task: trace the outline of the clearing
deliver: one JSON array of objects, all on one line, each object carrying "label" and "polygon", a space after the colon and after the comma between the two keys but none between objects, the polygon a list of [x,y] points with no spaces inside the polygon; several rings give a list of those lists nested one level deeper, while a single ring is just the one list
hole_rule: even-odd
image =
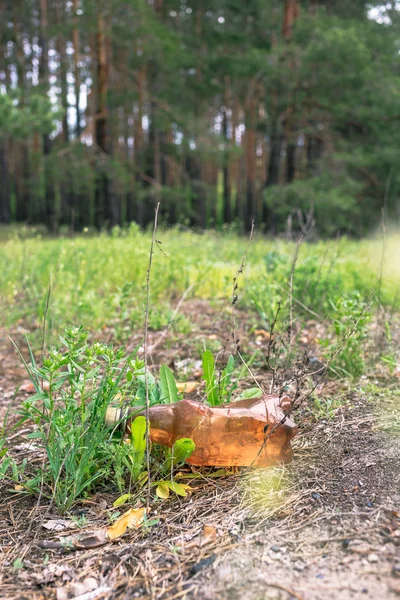
[{"label": "clearing", "polygon": [[[99,548],[73,551],[42,546],[62,535],[95,531],[125,510],[112,507],[119,491],[107,485],[80,500],[68,514],[62,516],[43,498],[22,494],[17,479],[0,481],[0,556],[1,564],[0,597],[10,599],[32,599],[83,600],[139,598],[249,599],[300,598],[305,600],[361,598],[397,598],[400,594],[400,469],[400,422],[397,356],[395,349],[399,340],[397,311],[392,306],[390,314],[374,313],[357,340],[358,347],[345,346],[337,371],[316,384],[315,390],[292,414],[300,429],[294,444],[294,461],[285,467],[252,471],[239,470],[227,477],[213,477],[213,469],[202,469],[200,478],[189,481],[193,491],[186,498],[152,499],[151,523]],[[204,400],[204,384],[201,380],[201,354],[205,344],[216,354],[225,346],[232,322],[229,301],[206,300],[212,281],[219,281],[218,296],[232,286],[226,274],[236,261],[236,250],[221,267],[226,281],[220,282],[217,269],[201,280],[201,293],[184,297],[173,325],[167,323],[190,281],[181,288],[174,270],[162,275],[172,282],[167,294],[170,312],[166,315],[161,291],[166,280],[156,282],[156,302],[153,314],[159,320],[149,333],[149,345],[154,348],[151,369],[155,374],[162,363],[170,366],[177,380],[200,382],[190,397]],[[15,274],[22,265],[8,266],[8,282],[2,297],[7,303],[6,289],[16,285],[9,323],[0,334],[0,403],[2,415],[10,411],[10,424],[18,420],[13,411],[32,395],[26,373],[8,339],[9,333],[25,353],[23,335],[25,329],[31,332],[40,356],[41,333],[36,333],[34,320],[43,318],[43,302],[46,297],[45,280],[51,251],[28,240],[24,253],[32,242],[38,245],[45,268],[32,275],[27,267],[24,280],[30,285],[25,295]],[[133,309],[128,291],[125,299],[115,279],[110,288],[115,300],[110,308],[102,295],[101,306],[86,304],[94,289],[89,286],[90,274],[83,268],[78,296],[66,282],[56,283],[48,335],[53,337],[62,326],[61,312],[83,323],[91,316],[100,325],[104,306],[111,318],[94,337],[104,340],[123,340],[129,349],[140,343],[142,333],[126,315]],[[249,300],[237,309],[237,330],[243,354],[261,385],[267,390],[271,377],[264,361],[269,345],[267,310],[261,310],[260,300],[269,289],[262,277],[264,249],[257,245],[246,283],[251,289],[253,304]],[[337,326],[330,331],[309,313],[296,316],[294,351],[300,357],[306,349],[310,358],[326,361],[325,347],[336,344],[341,332],[338,322],[350,326],[342,307],[339,319],[331,319]],[[7,435],[7,452],[18,465],[27,457],[31,469],[43,463],[44,453],[37,440],[26,438],[35,428],[28,422]],[[300,263],[296,299],[316,314],[322,311],[325,301],[314,285],[322,270]],[[282,254],[268,255],[277,289],[285,283]],[[331,278],[332,265],[320,247],[317,252]],[[190,265],[191,278],[208,265],[209,257],[202,264]],[[239,381],[239,390],[255,385],[248,374]],[[105,288],[108,276],[117,277],[112,268],[103,275]],[[190,266],[188,256],[182,257],[183,271]],[[63,242],[74,245],[72,257],[83,242]],[[343,375],[352,365],[358,369],[354,374]],[[48,530],[49,521],[56,521],[57,530]],[[111,323],[112,305],[119,315]],[[311,378],[305,378],[304,386],[314,387]],[[26,314],[22,317],[22,302],[27,299]],[[174,269],[179,269],[178,254],[174,255]],[[392,294],[390,284],[382,293]],[[213,242],[206,238],[209,252]],[[349,287],[354,279],[347,273]]]}]

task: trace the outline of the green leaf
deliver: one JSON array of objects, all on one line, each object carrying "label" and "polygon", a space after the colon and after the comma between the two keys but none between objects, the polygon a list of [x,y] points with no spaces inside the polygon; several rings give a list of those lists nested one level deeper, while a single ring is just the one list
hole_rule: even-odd
[{"label": "green leaf", "polygon": [[191,455],[194,451],[196,446],[193,440],[189,438],[181,438],[174,443],[172,450],[172,458],[171,456],[172,465],[175,466],[186,461]]},{"label": "green leaf", "polygon": [[139,416],[134,419],[131,425],[130,430],[131,438],[131,442],[134,447],[136,451],[141,452],[145,450],[146,446],[145,434],[146,432],[146,418],[143,416]]},{"label": "green leaf", "polygon": [[156,490],[156,495],[161,498],[165,499],[169,498],[170,492],[168,482],[164,481],[162,481],[158,483]]},{"label": "green leaf", "polygon": [[39,438],[44,439],[45,437],[44,433],[42,432],[34,432],[26,435],[27,440],[28,439],[32,439]]},{"label": "green leaf", "polygon": [[257,398],[261,397],[263,393],[261,389],[259,388],[250,388],[246,390],[245,390],[238,396],[237,400],[239,400]]},{"label": "green leaf", "polygon": [[220,391],[219,389],[221,401],[229,401],[233,390],[233,386],[232,385],[228,391],[228,386],[231,382],[231,377],[233,373],[234,369],[234,356],[230,355],[225,368],[221,373],[220,386]]},{"label": "green leaf", "polygon": [[133,496],[133,494],[131,494],[127,493],[122,495],[115,500],[113,504],[113,507],[118,507],[124,504],[130,500]]},{"label": "green leaf", "polygon": [[210,350],[206,350],[203,354],[202,359],[203,374],[203,378],[206,382],[206,391],[207,399],[211,406],[215,406],[219,404],[218,390],[215,378],[215,367],[214,358]]},{"label": "green leaf", "polygon": [[174,403],[179,401],[178,389],[177,388],[174,376],[170,368],[166,365],[162,365],[160,371],[160,379],[159,384],[161,392],[161,400],[167,403]]},{"label": "green leaf", "polygon": [[138,476],[141,470],[144,461],[144,457],[146,448],[146,418],[143,416],[139,416],[134,419],[131,425],[131,432],[130,432],[133,451],[132,459],[133,465],[133,474],[136,478]]},{"label": "green leaf", "polygon": [[187,496],[187,492],[186,490],[191,488],[188,485],[184,484],[180,484],[174,481],[168,481],[168,487],[169,487],[171,491],[175,492],[176,494],[180,496],[185,497]]}]

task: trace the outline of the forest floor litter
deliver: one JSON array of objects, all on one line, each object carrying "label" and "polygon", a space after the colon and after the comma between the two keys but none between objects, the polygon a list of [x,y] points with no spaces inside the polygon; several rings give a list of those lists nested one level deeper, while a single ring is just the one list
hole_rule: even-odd
[{"label": "forest floor litter", "polygon": [[[326,416],[316,420],[306,405],[293,414],[301,431],[293,442],[294,460],[285,467],[252,470],[235,469],[228,477],[213,477],[213,469],[201,469],[202,479],[191,480],[191,497],[152,502],[150,522],[101,547],[71,551],[41,547],[66,535],[90,533],[108,524],[116,494],[103,492],[83,501],[67,516],[61,517],[43,501],[8,492],[9,485],[2,483],[0,489],[0,597],[12,600],[32,599],[81,600],[144,598],[173,600],[179,598],[251,600],[296,598],[306,600],[398,598],[400,594],[400,455],[399,396],[395,380],[374,384],[373,391],[366,377],[365,388],[327,380],[318,391],[332,395],[337,389],[346,400]],[[0,405],[3,416],[11,402],[14,407],[29,391],[22,388],[14,398],[16,388],[26,381],[26,375],[10,345],[6,332],[2,330],[0,338]],[[199,368],[193,348],[196,342],[166,337],[153,356],[154,363],[175,362],[190,383],[199,379]],[[227,328],[222,313],[205,303],[193,303],[185,308],[201,317],[201,334],[224,345]],[[8,444],[15,456],[28,457],[30,461],[43,461],[43,455],[32,440],[26,440],[26,428],[10,435]],[[244,317],[240,334],[244,344],[263,344],[263,334],[247,331]],[[202,386],[194,387],[188,397],[199,399]],[[149,332],[149,344],[155,344],[161,332]],[[22,327],[12,334],[22,340]]]}]

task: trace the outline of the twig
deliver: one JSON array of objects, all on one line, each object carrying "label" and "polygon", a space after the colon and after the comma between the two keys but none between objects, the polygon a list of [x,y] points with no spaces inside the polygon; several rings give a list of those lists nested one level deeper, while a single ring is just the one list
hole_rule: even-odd
[{"label": "twig", "polygon": [[262,389],[255,377],[242,356],[240,346],[240,340],[236,334],[236,305],[238,300],[238,296],[237,292],[239,288],[238,281],[240,276],[243,272],[245,264],[253,237],[254,229],[254,219],[251,224],[251,228],[248,243],[246,249],[239,266],[237,270],[233,279],[232,294],[232,337],[234,345],[236,352],[240,359],[259,388]]},{"label": "twig", "polygon": [[[269,438],[276,430],[279,427],[284,424],[286,420],[291,414],[297,404],[301,404],[310,397],[318,386],[323,376],[330,365],[342,350],[345,343],[356,331],[359,323],[371,305],[371,299],[370,302],[365,306],[358,319],[354,321],[353,325],[342,338],[341,342],[336,351],[332,353],[327,362],[321,367],[311,373],[306,374],[311,377],[316,375],[318,376],[316,381],[310,390],[303,396],[301,396],[300,387],[301,389],[301,383],[304,378],[304,372],[300,371],[295,379],[296,383],[296,389],[294,397],[290,404],[290,408],[278,422],[272,428],[267,430],[262,444],[257,454],[249,468],[253,466],[264,449]],[[280,396],[283,394],[284,390],[281,389]]]},{"label": "twig", "polygon": [[154,246],[156,242],[156,233],[160,203],[158,201],[155,211],[154,224],[148,264],[146,284],[146,300],[145,313],[144,336],[144,352],[145,374],[146,402],[146,428],[145,432],[146,442],[146,465],[148,478],[147,479],[147,487],[146,512],[148,515],[151,493],[150,466],[150,451],[149,428],[149,395],[148,372],[148,330],[149,318],[150,296],[150,279]]}]

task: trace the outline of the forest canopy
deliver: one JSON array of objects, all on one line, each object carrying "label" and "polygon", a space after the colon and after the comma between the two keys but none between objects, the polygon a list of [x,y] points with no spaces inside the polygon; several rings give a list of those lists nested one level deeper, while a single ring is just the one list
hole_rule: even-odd
[{"label": "forest canopy", "polygon": [[322,237],[343,234],[361,236],[377,225],[383,210],[390,222],[400,221],[398,150],[400,143],[400,13],[396,2],[367,2],[360,0],[201,0],[0,0],[0,222],[44,223],[51,232],[88,227],[104,229],[134,221],[145,227],[153,218],[155,204],[161,201],[161,218],[165,223],[204,228],[234,223],[239,230],[249,229],[252,219],[268,233],[316,230]]}]

